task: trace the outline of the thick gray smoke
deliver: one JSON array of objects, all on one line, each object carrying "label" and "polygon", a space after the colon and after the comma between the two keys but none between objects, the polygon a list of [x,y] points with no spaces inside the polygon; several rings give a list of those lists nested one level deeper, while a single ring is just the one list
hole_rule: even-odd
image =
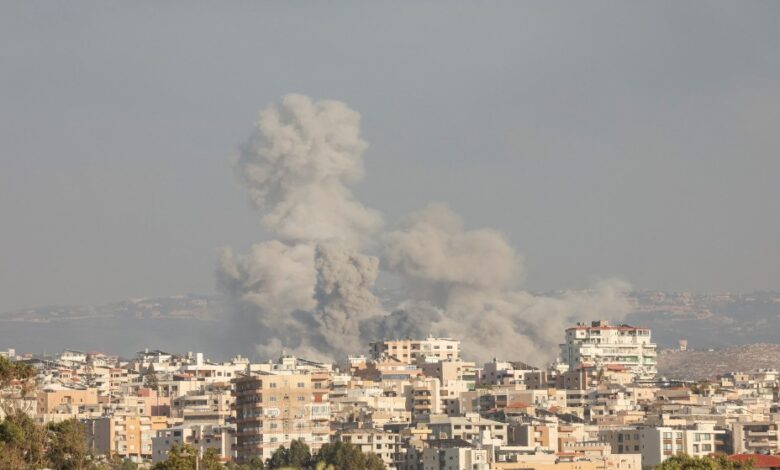
[{"label": "thick gray smoke", "polygon": [[236,170],[256,206],[265,212],[262,223],[278,239],[254,245],[247,256],[235,256],[230,249],[224,250],[217,271],[218,287],[229,296],[240,331],[253,333],[249,339],[254,341],[260,354],[270,357],[285,349],[314,358],[322,358],[360,350],[359,321],[378,313],[378,303],[371,290],[378,273],[378,259],[357,252],[362,243],[382,225],[380,213],[365,207],[354,199],[347,185],[360,180],[363,175],[362,154],[368,145],[360,138],[359,114],[337,101],[314,101],[302,95],[287,95],[278,106],[271,106],[262,112],[254,132],[242,149],[236,164]]},{"label": "thick gray smoke", "polygon": [[368,145],[360,137],[360,115],[339,101],[313,101],[307,97],[293,94],[285,96],[280,106],[271,106],[262,112],[254,133],[242,149],[236,168],[239,176],[257,207],[266,211],[262,222],[270,232],[282,240],[311,242],[334,241],[354,247],[381,226],[382,220],[380,214],[355,201],[347,185],[361,180],[364,173],[362,155]]},{"label": "thick gray smoke", "polygon": [[256,206],[264,212],[263,223],[276,240],[255,244],[247,255],[235,255],[229,248],[223,251],[217,271],[218,285],[230,300],[240,340],[251,341],[261,355],[272,356],[284,349],[313,358],[332,358],[363,351],[366,341],[384,337],[447,335],[463,340],[465,354],[481,361],[496,356],[540,363],[553,358],[565,327],[578,320],[621,318],[628,310],[624,283],[617,281],[604,282],[591,291],[565,293],[555,298],[534,296],[517,288],[523,274],[521,260],[500,232],[488,229],[466,231],[460,218],[444,206],[432,205],[407,217],[398,228],[379,237],[383,269],[402,277],[408,297],[388,313],[383,311],[372,290],[380,271],[379,260],[360,251],[381,228],[382,216],[355,200],[348,186],[363,177],[362,154],[368,145],[360,138],[359,114],[336,101],[314,101],[301,95],[287,95],[282,102],[263,111],[254,132],[236,162],[236,170]]},{"label": "thick gray smoke", "polygon": [[[432,330],[444,331],[464,341],[464,353],[483,360],[495,355],[504,358],[520,358],[532,362],[542,363],[553,359],[565,328],[577,321],[593,319],[618,319],[624,316],[629,307],[624,294],[629,286],[621,281],[606,281],[587,292],[567,292],[556,298],[536,296],[517,288],[518,276],[521,271],[520,259],[501,234],[492,230],[465,231],[459,217],[442,205],[432,205],[412,215],[396,230],[383,236],[383,256],[386,268],[401,275],[413,300],[421,303],[421,308],[408,301],[404,319],[413,324],[419,318],[430,319],[431,304],[443,313],[437,321],[426,320]],[[414,327],[404,326],[400,329],[409,329]]]},{"label": "thick gray smoke", "polygon": [[342,355],[353,354],[366,348],[360,339],[360,323],[381,313],[378,301],[372,292],[379,270],[379,262],[377,258],[364,255],[355,251],[336,246],[322,244],[317,247],[316,259],[317,281],[316,292],[318,319],[329,350]]}]

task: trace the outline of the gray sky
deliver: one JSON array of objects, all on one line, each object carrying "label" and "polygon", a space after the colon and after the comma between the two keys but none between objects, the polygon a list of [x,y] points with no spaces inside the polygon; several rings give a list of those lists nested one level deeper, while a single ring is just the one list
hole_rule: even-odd
[{"label": "gray sky", "polygon": [[354,192],[368,205],[384,212],[387,225],[431,201],[448,203],[472,228],[488,226],[503,230],[526,259],[527,287],[534,289],[582,287],[604,277],[620,277],[641,288],[704,290],[780,289],[780,2],[542,2],[311,2],[24,2],[0,2],[0,311],[50,303],[95,303],[132,297],[213,291],[217,247],[231,244],[240,252],[265,235],[227,161],[249,134],[259,109],[289,92],[342,100],[363,115],[367,178]]}]

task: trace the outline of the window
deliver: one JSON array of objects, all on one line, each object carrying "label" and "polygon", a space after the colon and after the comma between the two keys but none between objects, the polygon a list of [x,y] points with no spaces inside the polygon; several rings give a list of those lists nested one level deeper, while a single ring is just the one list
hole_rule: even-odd
[{"label": "window", "polygon": [[298,388],[303,388],[305,387],[305,383],[303,382],[298,382],[297,385]]}]

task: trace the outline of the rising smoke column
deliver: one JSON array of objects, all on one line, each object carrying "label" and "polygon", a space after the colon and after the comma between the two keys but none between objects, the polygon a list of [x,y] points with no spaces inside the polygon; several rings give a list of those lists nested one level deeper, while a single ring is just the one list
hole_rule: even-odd
[{"label": "rising smoke column", "polygon": [[[565,328],[578,321],[594,319],[620,319],[629,310],[624,294],[629,286],[621,281],[605,281],[586,292],[567,292],[558,297],[536,296],[517,288],[522,271],[521,261],[501,233],[488,229],[466,231],[458,216],[443,205],[432,205],[411,215],[397,229],[383,236],[383,257],[385,268],[400,274],[404,280],[412,300],[407,302],[403,310],[404,329],[429,328],[432,332],[443,331],[462,340],[465,354],[484,360],[496,356],[507,358],[521,358],[541,364],[554,358]],[[431,308],[439,309],[441,316],[431,319]]]},{"label": "rising smoke column", "polygon": [[362,179],[364,174],[362,155],[368,145],[360,136],[360,115],[340,102],[327,100],[314,102],[308,97],[292,94],[284,97],[280,106],[271,106],[262,112],[254,133],[242,149],[236,168],[239,178],[247,189],[255,205],[266,213],[263,217],[264,226],[280,240],[311,242],[336,241],[350,247],[358,247],[365,238],[380,228],[383,220],[378,212],[367,208],[353,198],[348,185]]},{"label": "rising smoke column", "polygon": [[378,272],[378,260],[358,252],[363,242],[382,225],[380,213],[365,207],[354,199],[348,185],[363,178],[362,154],[368,145],[360,137],[359,114],[337,101],[314,101],[302,95],[287,95],[278,106],[271,106],[262,112],[254,132],[242,149],[236,164],[236,171],[256,207],[264,212],[263,225],[277,239],[254,245],[248,255],[236,256],[229,248],[223,251],[217,271],[218,286],[229,298],[234,317],[242,330],[251,331],[262,355],[278,354],[282,347],[312,357],[322,358],[353,351],[359,336],[359,320],[378,313],[378,302],[371,291]]},{"label": "rising smoke column", "polygon": [[236,172],[262,216],[263,225],[277,239],[253,245],[248,254],[236,255],[229,249],[224,249],[217,270],[218,287],[228,297],[239,340],[256,346],[259,353],[269,358],[283,349],[315,359],[331,359],[362,350],[366,342],[380,338],[417,337],[429,334],[448,335],[463,341],[464,354],[479,361],[495,357],[522,359],[540,365],[554,358],[565,327],[582,320],[622,318],[629,308],[624,295],[627,285],[619,281],[606,281],[585,292],[567,292],[555,297],[536,296],[518,288],[523,275],[522,260],[500,232],[490,229],[466,230],[460,217],[443,205],[432,205],[407,217],[396,229],[379,237],[383,268],[401,277],[408,296],[388,314],[382,310],[372,290],[380,271],[379,260],[360,251],[379,230],[383,221],[380,214],[355,200],[348,186],[363,178],[362,155],[368,145],[360,137],[359,114],[336,101],[314,101],[302,95],[287,95],[282,102],[263,111],[253,133],[236,160]]}]

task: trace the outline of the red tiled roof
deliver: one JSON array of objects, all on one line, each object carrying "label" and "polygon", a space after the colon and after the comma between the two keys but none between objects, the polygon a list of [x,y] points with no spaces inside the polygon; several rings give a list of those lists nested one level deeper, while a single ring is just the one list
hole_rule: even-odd
[{"label": "red tiled roof", "polygon": [[520,401],[516,401],[509,403],[506,408],[528,408],[531,406],[530,405],[524,402]]},{"label": "red tiled roof", "polygon": [[774,455],[750,454],[738,454],[728,456],[729,459],[735,461],[743,461],[752,460],[754,468],[776,468],[780,467],[780,456]]}]

